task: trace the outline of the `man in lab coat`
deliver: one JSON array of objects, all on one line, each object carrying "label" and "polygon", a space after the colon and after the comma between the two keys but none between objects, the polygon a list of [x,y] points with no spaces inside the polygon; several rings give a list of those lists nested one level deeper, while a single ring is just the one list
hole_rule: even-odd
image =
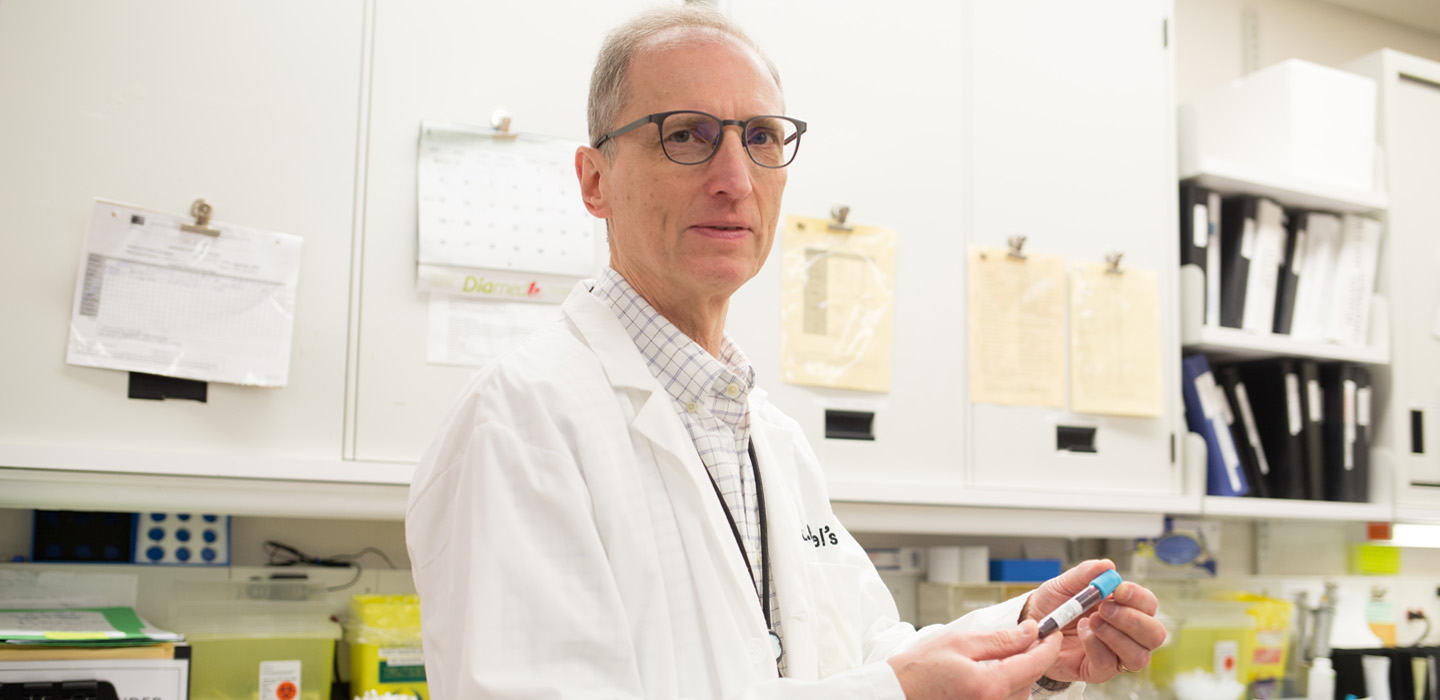
[{"label": "man in lab coat", "polygon": [[421,601],[425,655],[432,700],[494,698],[964,698],[976,700],[1055,696],[1142,666],[1165,637],[1151,592],[1129,582],[1077,624],[1038,643],[1035,622],[1109,567],[1108,561],[1085,562],[1028,596],[920,632],[899,620],[893,600],[864,552],[831,512],[821,468],[797,425],[768,402],[746,357],[723,332],[729,297],[760,270],[772,246],[788,165],[806,125],[786,117],[777,73],[748,38],[714,10],[686,5],[652,11],[613,32],[602,49],[592,80],[589,115],[592,146],[579,148],[575,158],[584,204],[609,226],[610,265],[597,279],[580,283],[562,306],[563,318],[480,371],[454,408],[416,473],[407,514],[407,539]]}]

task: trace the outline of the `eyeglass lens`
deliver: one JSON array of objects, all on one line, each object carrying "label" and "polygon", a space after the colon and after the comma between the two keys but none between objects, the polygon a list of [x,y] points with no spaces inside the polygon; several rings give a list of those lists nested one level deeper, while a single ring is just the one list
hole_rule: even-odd
[{"label": "eyeglass lens", "polygon": [[[721,136],[722,126],[719,120],[707,114],[691,112],[681,112],[667,116],[660,125],[661,142],[667,156],[680,164],[698,164],[710,158],[717,149]],[[787,118],[763,116],[749,120],[744,127],[744,146],[756,164],[769,167],[780,167],[786,165],[793,159],[798,148],[797,125]]]}]

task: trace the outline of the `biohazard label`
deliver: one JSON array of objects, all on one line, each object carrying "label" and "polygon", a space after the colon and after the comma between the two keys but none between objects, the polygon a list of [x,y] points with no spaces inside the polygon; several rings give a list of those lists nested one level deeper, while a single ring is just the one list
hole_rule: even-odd
[{"label": "biohazard label", "polygon": [[264,661],[260,662],[259,693],[259,700],[296,700],[300,692],[302,663],[298,660],[287,660],[285,661]]}]

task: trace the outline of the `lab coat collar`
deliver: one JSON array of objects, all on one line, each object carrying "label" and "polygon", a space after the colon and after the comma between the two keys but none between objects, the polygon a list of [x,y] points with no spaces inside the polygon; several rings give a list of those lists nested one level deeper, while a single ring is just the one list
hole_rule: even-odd
[{"label": "lab coat collar", "polygon": [[633,340],[603,301],[592,294],[593,280],[582,280],[575,287],[562,305],[562,312],[575,326],[586,343],[598,356],[611,383],[614,387],[651,391],[656,387],[656,381],[636,348]]}]

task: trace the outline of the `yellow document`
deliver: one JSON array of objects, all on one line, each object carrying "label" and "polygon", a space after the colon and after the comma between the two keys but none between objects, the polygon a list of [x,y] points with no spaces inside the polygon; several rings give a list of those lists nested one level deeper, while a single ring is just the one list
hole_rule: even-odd
[{"label": "yellow document", "polygon": [[1076,262],[1072,274],[1070,326],[1071,356],[1071,408],[1073,412],[1147,417],[1160,416],[1163,404],[1158,288],[1158,276],[1154,270],[1130,269],[1110,273],[1104,263]]},{"label": "yellow document", "polygon": [[1029,254],[1025,258],[1011,257],[1005,249],[971,246],[968,276],[968,323],[971,402],[1000,404],[1062,407],[1064,402],[1064,259],[1058,256]]},{"label": "yellow document", "polygon": [[891,384],[892,337],[895,260],[895,234],[891,230],[855,225],[851,231],[831,231],[828,220],[787,215],[782,254],[782,304],[781,379],[791,383],[887,393]]}]

